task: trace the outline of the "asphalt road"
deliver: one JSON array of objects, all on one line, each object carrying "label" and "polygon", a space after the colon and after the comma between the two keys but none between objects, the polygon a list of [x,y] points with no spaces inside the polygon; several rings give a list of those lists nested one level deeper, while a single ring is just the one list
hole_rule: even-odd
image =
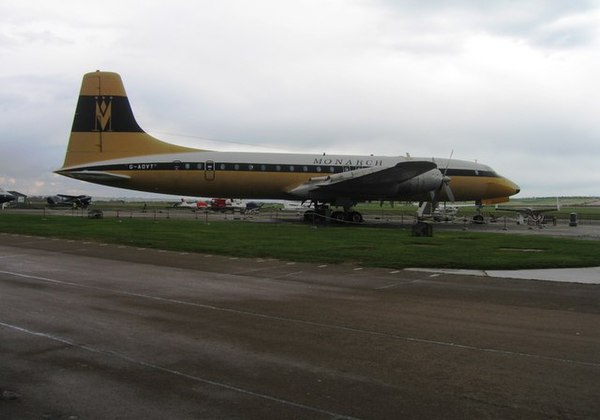
[{"label": "asphalt road", "polygon": [[600,417],[600,286],[360,268],[350,265],[327,266],[258,259],[249,260],[2,234],[0,249],[0,419],[186,419],[225,418],[229,419],[438,418],[594,419]]}]

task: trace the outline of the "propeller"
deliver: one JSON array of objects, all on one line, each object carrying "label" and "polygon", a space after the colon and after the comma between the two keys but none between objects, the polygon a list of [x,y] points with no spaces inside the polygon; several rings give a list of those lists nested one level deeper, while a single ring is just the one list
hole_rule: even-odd
[{"label": "propeller", "polygon": [[446,195],[446,196],[450,202],[454,202],[455,201],[455,197],[449,184],[451,180],[452,179],[444,174],[442,179],[442,183],[441,184],[440,189],[443,188]]},{"label": "propeller", "polygon": [[442,179],[439,187],[435,191],[431,191],[432,203],[434,203],[436,207],[439,200],[440,192],[443,190],[447,198],[451,202],[455,202],[455,197],[452,190],[450,186],[451,178],[447,174],[448,168],[453,155],[453,151],[452,149],[450,156],[442,173]]}]

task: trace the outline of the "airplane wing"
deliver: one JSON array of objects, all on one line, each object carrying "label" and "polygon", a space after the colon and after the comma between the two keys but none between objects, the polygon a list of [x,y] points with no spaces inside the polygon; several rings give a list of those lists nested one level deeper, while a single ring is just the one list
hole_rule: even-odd
[{"label": "airplane wing", "polygon": [[6,191],[0,188],[0,203],[4,203],[15,200],[15,198],[13,195]]},{"label": "airplane wing", "polygon": [[551,208],[549,209],[534,209],[533,212],[535,213],[539,213],[550,212],[559,211],[559,209],[555,208]]},{"label": "airplane wing", "polygon": [[509,211],[526,214],[529,215],[535,215],[540,214],[546,212],[552,212],[560,210],[557,208],[536,209],[530,208],[513,208],[501,207],[497,207],[496,210],[503,211]]},{"label": "airplane wing", "polygon": [[393,194],[396,190],[397,185],[438,167],[432,161],[405,161],[390,167],[369,167],[331,175],[311,178],[306,182],[294,188],[288,192],[301,197],[309,197],[313,199],[326,199],[332,196],[361,197],[371,197],[376,198]]},{"label": "airplane wing", "polygon": [[526,209],[518,208],[506,208],[496,207],[495,210],[501,211],[505,211],[519,213],[526,213],[527,211]]}]

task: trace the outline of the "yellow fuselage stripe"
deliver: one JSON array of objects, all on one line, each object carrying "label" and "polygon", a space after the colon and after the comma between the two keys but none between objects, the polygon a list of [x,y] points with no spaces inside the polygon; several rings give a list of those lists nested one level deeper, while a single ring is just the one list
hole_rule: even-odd
[{"label": "yellow fuselage stripe", "polygon": [[[324,173],[275,173],[269,172],[203,171],[188,171],[184,170],[156,171],[110,171],[113,173],[127,176],[129,179],[117,182],[105,183],[108,185],[136,190],[178,195],[216,197],[241,198],[260,198],[287,199],[294,197],[287,192],[295,187],[306,182],[309,178],[328,175]],[[466,201],[507,196],[512,186],[511,182],[502,177],[470,176],[453,176],[451,182],[452,191],[457,201]],[[400,197],[404,200],[426,200],[431,198],[421,194],[411,197]],[[442,193],[441,200],[448,199]]]}]

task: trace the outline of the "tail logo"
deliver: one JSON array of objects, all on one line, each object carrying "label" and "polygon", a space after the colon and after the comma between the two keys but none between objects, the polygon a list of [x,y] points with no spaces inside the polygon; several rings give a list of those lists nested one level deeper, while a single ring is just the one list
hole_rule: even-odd
[{"label": "tail logo", "polygon": [[107,98],[103,97],[100,98],[96,97],[96,112],[95,131],[112,131],[111,117],[112,115],[112,97]]}]

